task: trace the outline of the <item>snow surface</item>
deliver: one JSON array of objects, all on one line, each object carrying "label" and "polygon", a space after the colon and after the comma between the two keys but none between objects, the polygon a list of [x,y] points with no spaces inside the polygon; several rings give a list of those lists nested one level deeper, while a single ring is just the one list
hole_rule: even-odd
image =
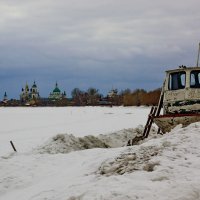
[{"label": "snow surface", "polygon": [[56,108],[52,107],[46,108],[37,108],[39,107],[31,108],[4,108],[0,107],[0,119],[1,123],[0,136],[0,155],[7,153],[12,149],[8,141],[12,140],[17,148],[21,152],[26,152],[33,148],[37,145],[42,144],[48,139],[58,134],[66,133],[71,134],[75,136],[80,137],[88,135],[96,135],[110,133],[118,131],[124,129],[133,128],[140,124],[144,125],[146,122],[146,117],[150,110],[149,108],[125,107],[68,107]]},{"label": "snow surface", "polygon": [[[0,134],[1,153],[0,160],[0,199],[5,200],[11,200],[15,199],[26,200],[106,200],[114,199],[119,200],[139,199],[152,200],[158,199],[165,200],[193,200],[200,199],[200,127],[200,123],[196,123],[184,128],[178,127],[163,136],[159,135],[155,135],[137,145],[129,147],[119,147],[131,133],[135,134],[141,131],[141,126],[137,126],[145,123],[149,109],[147,108],[136,108],[132,107],[126,108],[121,107],[117,108],[98,108],[87,107],[83,108],[66,108],[30,109],[26,108],[22,109],[6,108],[1,110],[5,117],[1,116],[3,122]],[[71,148],[75,144],[79,147],[81,141],[89,148],[91,147],[91,142],[87,135],[93,135],[98,144],[104,142],[111,147],[115,144],[117,148],[94,148],[84,150]],[[11,147],[4,144],[9,142],[12,138],[18,149],[18,153],[13,153]],[[74,113],[70,118],[70,112]],[[122,137],[122,143],[119,142]],[[69,149],[64,152],[63,149]],[[64,122],[68,122],[67,126]]]}]

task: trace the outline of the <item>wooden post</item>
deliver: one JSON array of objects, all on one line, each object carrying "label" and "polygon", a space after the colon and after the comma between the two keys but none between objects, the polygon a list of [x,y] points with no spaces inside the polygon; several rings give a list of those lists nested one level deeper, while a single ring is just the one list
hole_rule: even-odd
[{"label": "wooden post", "polygon": [[10,143],[14,151],[17,152],[17,151],[12,141],[10,141]]}]

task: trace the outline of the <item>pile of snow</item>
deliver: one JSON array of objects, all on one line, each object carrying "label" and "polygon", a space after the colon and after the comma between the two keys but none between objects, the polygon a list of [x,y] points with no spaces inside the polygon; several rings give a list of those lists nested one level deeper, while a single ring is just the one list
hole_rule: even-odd
[{"label": "pile of snow", "polygon": [[96,137],[91,135],[80,138],[81,137],[76,137],[70,134],[58,134],[49,141],[43,145],[37,148],[35,151],[39,153],[47,153],[51,154],[62,153],[68,153],[72,151],[82,150],[86,149],[97,148],[108,148],[109,146]]},{"label": "pile of snow", "polygon": [[159,165],[159,161],[154,162],[152,160],[155,156],[160,155],[163,149],[163,147],[151,146],[143,147],[145,146],[139,146],[139,147],[132,149],[129,150],[129,152],[124,152],[119,156],[116,158],[110,160],[112,161],[107,161],[101,164],[100,169],[99,168],[100,174],[108,176],[115,175],[121,175],[125,173],[132,173],[133,171],[140,170],[149,171],[153,171],[155,166]]},{"label": "pile of snow", "polygon": [[[200,130],[200,123],[196,123],[184,128],[180,125],[173,129],[172,132],[162,136],[157,135],[157,137],[152,138],[149,140],[141,141],[139,145],[134,146],[130,147],[123,152],[118,156],[109,160],[104,161],[99,169],[99,174],[107,176],[118,175],[122,175],[126,173],[132,173],[138,170],[151,172],[154,171],[155,167],[161,165],[161,160],[165,157],[173,161],[180,160],[184,161],[188,164],[182,166],[188,166],[193,163],[188,162],[187,154],[197,154],[197,157],[200,157],[200,153],[197,151],[193,152],[198,148],[194,144],[196,136]],[[188,143],[192,144],[188,149]],[[199,140],[199,135],[197,139]]]},{"label": "pile of snow", "polygon": [[[121,147],[126,146],[128,141],[129,140],[134,138],[143,134],[144,127],[140,125],[136,128],[128,129],[124,129],[120,131],[115,132],[108,134],[101,134],[97,137],[102,141],[106,143],[106,144],[112,148]],[[150,133],[153,134],[153,132]]]},{"label": "pile of snow", "polygon": [[[97,136],[90,135],[82,137],[75,137],[74,135],[70,134],[59,134],[53,137],[43,144],[35,149],[34,152],[39,153],[57,154],[58,153],[67,153],[80,150],[98,148],[113,148],[126,146],[128,141],[129,140],[137,136],[141,136],[143,132],[143,126],[138,126],[137,128],[133,129],[126,129],[116,132],[108,134],[101,134]],[[156,129],[152,128],[150,135],[155,135]],[[143,142],[142,140],[140,143]]]}]

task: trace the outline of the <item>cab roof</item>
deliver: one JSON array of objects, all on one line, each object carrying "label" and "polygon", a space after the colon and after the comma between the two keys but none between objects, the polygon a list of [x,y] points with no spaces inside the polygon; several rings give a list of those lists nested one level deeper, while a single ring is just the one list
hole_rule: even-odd
[{"label": "cab roof", "polygon": [[179,66],[179,68],[170,70],[167,70],[166,73],[169,73],[183,71],[189,71],[196,70],[200,70],[200,67],[189,67],[183,66]]}]

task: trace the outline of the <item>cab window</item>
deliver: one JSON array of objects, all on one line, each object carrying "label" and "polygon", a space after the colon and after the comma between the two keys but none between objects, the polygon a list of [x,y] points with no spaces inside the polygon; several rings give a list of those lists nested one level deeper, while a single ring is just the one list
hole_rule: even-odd
[{"label": "cab window", "polygon": [[190,87],[193,88],[200,88],[200,71],[198,70],[193,70],[195,71],[191,71],[190,78]]},{"label": "cab window", "polygon": [[179,72],[171,73],[169,77],[169,90],[174,90],[183,89],[185,88],[186,78],[186,74],[183,70],[182,72]]}]

